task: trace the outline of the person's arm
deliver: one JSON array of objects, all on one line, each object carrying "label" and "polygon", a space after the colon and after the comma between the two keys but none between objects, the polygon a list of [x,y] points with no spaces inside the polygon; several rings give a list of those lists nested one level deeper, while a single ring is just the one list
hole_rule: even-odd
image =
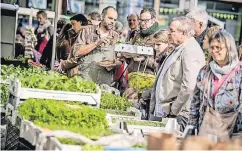
[{"label": "person's arm", "polygon": [[[196,127],[196,128],[198,127],[200,112],[199,113],[201,102],[202,101],[204,100],[201,100],[200,96],[201,94],[199,93],[203,92],[196,86],[198,85],[196,85],[193,95],[193,97],[191,99],[190,110],[189,114],[188,125],[191,125]],[[201,81],[201,70],[200,72],[197,79],[197,83]]]},{"label": "person's arm", "polygon": [[70,44],[68,40],[64,40],[63,44],[65,51],[64,57],[67,58],[68,58],[69,53],[70,55],[71,48]]},{"label": "person's arm", "polygon": [[78,65],[77,59],[78,61],[78,56],[79,50],[75,50],[75,48],[76,46],[77,48],[79,44],[82,47],[86,47],[86,45],[89,45],[88,37],[87,34],[88,36],[88,31],[84,29],[80,31],[76,40],[72,47],[75,47],[71,49],[73,49],[74,50],[70,50],[70,54],[68,54],[72,56],[70,58],[66,60],[62,60],[60,63],[60,66],[62,70],[67,70],[72,68]]},{"label": "person's arm", "polygon": [[77,52],[76,51],[75,56],[79,57],[82,56],[87,55],[89,53],[98,46],[96,42],[86,45],[81,46]]},{"label": "person's arm", "polygon": [[[241,81],[240,86],[240,90],[239,103],[238,112],[239,110],[238,119],[241,119],[240,121],[242,120],[242,80]],[[242,122],[238,122],[237,123],[237,131],[240,132],[242,131]],[[241,72],[240,76],[242,74]]]},{"label": "person's arm", "polygon": [[[242,81],[241,79],[240,87],[240,91],[239,104],[239,111],[241,115],[242,113]],[[241,72],[241,74],[242,74],[242,73]],[[241,122],[241,124],[242,124],[242,123]],[[241,126],[241,128],[242,128],[242,127]]]},{"label": "person's arm", "polygon": [[51,37],[54,33],[54,27],[53,26],[49,26],[48,29],[48,31]]},{"label": "person's arm", "polygon": [[109,37],[105,37],[105,38],[99,40],[95,42],[93,42],[89,44],[80,46],[77,52],[76,51],[74,55],[77,57],[83,56],[89,53],[93,50],[98,46],[102,45],[103,43],[106,44],[110,42],[110,41]]},{"label": "person's arm", "polygon": [[78,60],[77,58],[72,58],[65,60],[61,60],[60,65],[62,70],[67,70],[72,68],[78,65],[77,59]]},{"label": "person's arm", "polygon": [[[187,49],[189,50],[184,50],[184,52],[182,56],[183,57],[181,63],[182,68],[183,72],[181,85],[180,92],[179,92],[176,100],[172,103],[171,110],[171,115],[178,115],[185,104],[186,106],[187,101],[191,99],[196,83],[196,79],[200,70],[205,64],[205,59],[202,53],[202,49],[197,51],[201,51],[200,55],[195,53],[197,52],[191,49]],[[193,56],[196,55],[198,56]]]}]

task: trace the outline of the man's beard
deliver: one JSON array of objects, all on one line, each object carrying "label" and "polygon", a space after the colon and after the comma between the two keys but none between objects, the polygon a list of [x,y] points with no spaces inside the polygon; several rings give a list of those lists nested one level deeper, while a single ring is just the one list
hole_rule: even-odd
[{"label": "man's beard", "polygon": [[103,22],[103,26],[104,26],[106,30],[110,30],[114,28],[114,25],[113,27],[109,27],[107,23],[105,21]]}]

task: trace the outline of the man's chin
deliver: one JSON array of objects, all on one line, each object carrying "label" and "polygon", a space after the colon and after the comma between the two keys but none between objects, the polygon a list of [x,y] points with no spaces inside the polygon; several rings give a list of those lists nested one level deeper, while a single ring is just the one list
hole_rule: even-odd
[{"label": "man's chin", "polygon": [[114,29],[114,27],[108,27],[105,29],[109,30]]}]

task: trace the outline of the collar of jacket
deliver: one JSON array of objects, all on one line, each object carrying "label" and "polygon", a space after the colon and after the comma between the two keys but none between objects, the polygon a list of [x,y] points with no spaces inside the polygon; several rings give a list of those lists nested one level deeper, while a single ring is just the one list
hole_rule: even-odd
[{"label": "collar of jacket", "polygon": [[196,38],[192,37],[190,38],[189,38],[186,40],[181,44],[175,48],[175,52],[176,51],[185,47],[189,44],[189,45],[197,41],[194,39]]},{"label": "collar of jacket", "polygon": [[[100,32],[100,30],[101,26],[100,28],[101,24],[101,23],[98,25],[93,25],[95,28],[95,33],[98,35],[102,34]],[[115,31],[111,29],[112,30],[107,31],[110,33],[107,35],[114,37],[115,37],[114,33]]]},{"label": "collar of jacket", "polygon": [[155,22],[152,26],[145,30],[140,30],[140,33],[141,37],[146,37],[151,35],[161,30],[161,26],[157,23],[159,22]]},{"label": "collar of jacket", "polygon": [[199,36],[195,37],[198,43],[201,45],[203,44],[203,41],[207,31],[207,27]]}]

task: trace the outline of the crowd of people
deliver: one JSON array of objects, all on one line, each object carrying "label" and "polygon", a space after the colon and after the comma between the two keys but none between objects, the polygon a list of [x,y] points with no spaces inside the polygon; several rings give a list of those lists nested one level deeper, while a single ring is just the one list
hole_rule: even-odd
[{"label": "crowd of people", "polygon": [[[101,14],[94,12],[90,13],[87,18],[82,14],[77,14],[70,18],[70,24],[63,21],[58,21],[58,32],[56,48],[56,59],[55,70],[64,73],[69,77],[80,76],[87,80],[91,80],[98,84],[105,84],[111,86],[117,86],[116,88],[125,93],[128,89],[128,73],[143,71],[148,74],[156,75],[156,79],[153,87],[142,94],[138,101],[145,106],[145,119],[150,120],[159,121],[163,118],[176,118],[183,131],[187,124],[194,126],[198,131],[198,135],[214,135],[221,140],[225,140],[234,137],[242,137],[242,63],[240,62],[242,54],[242,46],[237,47],[233,36],[225,30],[217,26],[208,27],[208,15],[206,11],[197,8],[192,10],[184,16],[176,17],[172,19],[168,29],[163,29],[158,23],[156,19],[156,14],[154,8],[145,8],[138,14],[130,14],[126,17],[130,28],[127,32],[117,20],[118,14],[114,7],[109,6],[103,9]],[[39,61],[49,67],[52,52],[53,32],[53,28],[44,11],[39,11],[37,15],[39,25],[34,32],[37,45],[33,48],[42,55]],[[153,47],[154,49],[154,56],[148,57],[144,55],[133,55],[126,53],[116,53],[113,59],[113,66],[100,66],[97,62],[107,57],[106,48],[112,48],[120,39],[124,39],[123,43]]]}]

